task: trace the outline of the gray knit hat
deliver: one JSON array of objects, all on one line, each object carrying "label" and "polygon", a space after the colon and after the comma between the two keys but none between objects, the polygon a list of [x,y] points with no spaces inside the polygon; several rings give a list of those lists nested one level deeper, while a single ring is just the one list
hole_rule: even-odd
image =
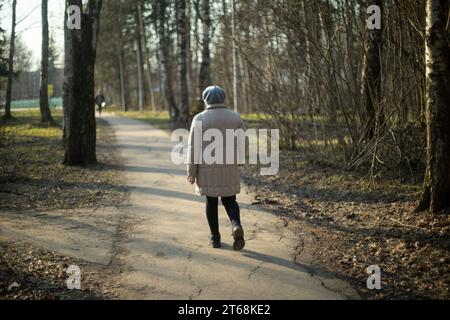
[{"label": "gray knit hat", "polygon": [[221,87],[213,85],[215,86],[213,86],[207,87],[204,91],[202,95],[202,97],[206,105],[208,105],[223,104],[225,100],[226,94],[225,96],[225,92]]}]

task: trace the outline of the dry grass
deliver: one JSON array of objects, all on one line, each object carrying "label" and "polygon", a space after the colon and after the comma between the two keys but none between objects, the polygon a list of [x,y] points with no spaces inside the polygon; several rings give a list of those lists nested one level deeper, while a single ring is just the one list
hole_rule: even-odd
[{"label": "dry grass", "polygon": [[[97,155],[99,164],[87,167],[66,167],[62,163],[64,152],[61,142],[61,127],[42,125],[39,121],[39,111],[29,111],[15,114],[15,120],[0,124],[0,208],[6,210],[19,210],[30,209],[46,211],[56,209],[79,208],[88,208],[119,205],[126,197],[126,192],[119,184],[121,173],[117,168],[119,160],[115,151],[111,146],[114,140],[114,133],[102,120],[98,120],[98,144]],[[61,123],[61,113],[57,112],[53,115],[57,123]]]}]

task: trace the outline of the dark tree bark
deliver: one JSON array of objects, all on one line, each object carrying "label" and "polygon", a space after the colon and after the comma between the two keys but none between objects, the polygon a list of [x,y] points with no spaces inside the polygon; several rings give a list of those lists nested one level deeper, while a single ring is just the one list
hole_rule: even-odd
[{"label": "dark tree bark", "polygon": [[49,57],[49,37],[48,14],[48,0],[42,0],[42,40],[41,63],[41,72],[40,95],[40,105],[41,121],[44,123],[53,123],[53,120],[49,106],[48,98],[48,79]]},{"label": "dark tree bark", "polygon": [[369,30],[368,45],[368,49],[365,64],[365,68],[363,82],[363,93],[366,103],[366,128],[365,132],[368,140],[371,140],[374,136],[376,128],[384,122],[383,112],[380,105],[381,83],[381,56],[383,40],[383,36],[384,20],[383,22],[384,11],[383,0],[372,0],[367,1],[367,5],[377,5],[381,11],[381,28],[377,29]]},{"label": "dark tree bark", "polygon": [[143,76],[142,52],[142,48],[140,39],[139,34],[138,34],[135,40],[136,60],[137,82],[137,90],[139,110],[141,112],[145,111],[144,110],[144,86],[143,79],[142,74]]},{"label": "dark tree bark", "polygon": [[72,54],[71,51],[71,39],[70,32],[66,25],[68,18],[67,7],[69,2],[65,1],[64,29],[64,30],[64,68],[63,91],[63,135],[62,142],[64,147],[66,145],[67,137],[67,133],[69,125],[69,108],[68,104],[69,100],[69,85],[70,81],[69,78],[71,74],[70,69],[71,65],[70,64],[70,58]]},{"label": "dark tree bark", "polygon": [[236,20],[236,4],[234,0],[232,2],[232,24],[231,28],[232,30],[232,53],[233,75],[233,108],[235,112],[238,112],[239,107],[240,103],[240,99],[239,76],[240,78],[239,70],[239,66],[237,50],[237,43]]},{"label": "dark tree bark", "polygon": [[146,87],[146,82],[144,82],[144,64],[143,49],[143,45],[146,45],[142,43],[142,39],[141,18],[140,5],[138,2],[136,5],[135,19],[136,23],[136,39],[135,39],[137,46],[136,50],[137,62],[138,86],[138,94],[139,108],[140,112],[144,112],[144,105],[147,105],[147,97],[143,92],[147,92]]},{"label": "dark tree bark", "polygon": [[[71,43],[70,70],[68,92],[68,112],[69,120],[67,132],[64,163],[68,165],[86,165],[96,163],[96,137],[94,77],[94,68],[96,56],[97,39],[99,30],[99,20],[102,0],[89,0],[87,11],[82,13],[81,29],[70,30]],[[82,0],[69,0],[68,5],[76,5],[82,8]]]},{"label": "dark tree bark", "polygon": [[12,22],[9,53],[8,66],[8,73],[6,93],[5,111],[4,116],[5,119],[12,119],[11,111],[12,89],[12,83],[14,72],[14,64],[15,46],[15,42],[16,34],[15,36],[16,24],[16,16],[17,0],[13,0],[12,5]]},{"label": "dark tree bark", "polygon": [[119,70],[120,94],[121,104],[123,112],[128,112],[129,109],[127,95],[127,88],[128,88],[126,80],[126,66],[124,46],[124,40],[122,30],[123,18],[120,14],[117,19],[118,30],[116,31],[117,37],[115,45],[118,58]]},{"label": "dark tree bark", "polygon": [[187,71],[188,42],[187,39],[188,35],[187,31],[186,0],[178,0],[177,3],[177,30],[178,52],[178,82],[180,90],[179,91],[179,108],[180,112],[178,122],[182,125],[188,125],[189,109],[189,101]]},{"label": "dark tree bark", "polygon": [[163,88],[165,98],[169,108],[170,116],[172,122],[175,122],[178,118],[179,113],[175,99],[172,87],[172,83],[171,68],[169,50],[168,37],[167,37],[165,25],[166,21],[166,10],[168,5],[167,1],[163,0],[157,2],[158,8],[158,22],[159,44],[159,48],[160,52],[159,56],[160,60],[160,67],[161,81]]},{"label": "dark tree bark", "polygon": [[197,88],[192,88],[193,81],[191,80],[194,78],[193,71],[192,54],[191,41],[191,18],[193,15],[193,10],[192,5],[193,5],[191,1],[187,1],[187,23],[186,27],[187,39],[187,72],[188,94],[188,103],[190,107],[190,113],[192,109],[191,106],[192,101],[191,100],[191,92],[195,92]]},{"label": "dark tree bark", "polygon": [[156,107],[153,90],[153,81],[151,71],[151,65],[149,49],[147,45],[148,41],[147,36],[144,20],[144,9],[141,1],[138,5],[138,11],[139,25],[141,36],[143,47],[143,55],[145,62],[147,65],[146,80],[147,86],[148,98],[150,102],[152,111],[156,111]]},{"label": "dark tree bark", "polygon": [[210,8],[210,4],[209,0],[202,0],[202,15],[203,27],[202,50],[202,59],[200,67],[199,78],[199,98],[203,91],[207,86],[211,85],[210,68],[210,33],[211,25]]},{"label": "dark tree bark", "polygon": [[[0,27],[0,77],[7,77],[7,71],[8,73],[7,64],[7,60],[4,55],[5,51],[5,47],[6,41],[4,37],[5,31],[5,30]],[[4,4],[4,0],[0,0],[0,13],[2,10],[2,8]],[[0,83],[0,90],[2,90],[2,83]]]},{"label": "dark tree bark", "polygon": [[126,112],[128,111],[128,107],[126,98],[125,94],[126,88],[124,76],[124,55],[122,47],[118,50],[119,74],[120,88],[120,92],[122,109],[125,113]]},{"label": "dark tree bark", "polygon": [[427,134],[427,162],[423,194],[417,210],[424,210],[428,209],[432,212],[437,213],[450,207],[450,202],[450,89],[450,48],[448,44],[449,34],[448,26],[449,16],[449,0],[427,0],[426,45],[426,68],[427,90],[426,94],[427,100],[426,116]]}]

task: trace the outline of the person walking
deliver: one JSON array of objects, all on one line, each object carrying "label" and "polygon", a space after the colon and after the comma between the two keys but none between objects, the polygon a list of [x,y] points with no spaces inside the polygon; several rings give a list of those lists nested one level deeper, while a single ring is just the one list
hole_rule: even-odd
[{"label": "person walking", "polygon": [[[218,207],[218,202],[219,196],[226,210],[231,223],[232,236],[234,240],[233,245],[233,250],[240,251],[245,247],[244,233],[240,217],[240,209],[235,196],[241,192],[240,179],[239,164],[236,158],[233,163],[225,163],[227,162],[207,164],[204,159],[201,161],[196,161],[195,153],[201,151],[203,156],[206,145],[195,132],[199,132],[202,136],[205,131],[211,129],[219,130],[222,134],[222,137],[226,137],[226,130],[229,129],[235,130],[240,129],[244,129],[244,124],[239,114],[230,110],[225,104],[225,93],[223,89],[217,86],[210,86],[203,92],[202,97],[205,104],[205,110],[194,117],[191,127],[188,146],[188,160],[187,169],[188,181],[191,185],[196,184],[196,193],[206,197],[206,215],[210,230],[209,243],[213,248],[221,248],[221,236],[219,230]],[[225,145],[225,141],[222,141],[223,159],[227,159],[226,153],[231,151]],[[233,155],[237,155],[238,148],[237,144],[234,144]]]},{"label": "person walking", "polygon": [[99,93],[95,98],[96,103],[99,114],[99,116],[101,116],[102,110],[102,108],[104,108],[106,104],[105,102],[105,98],[103,94],[101,93]]}]

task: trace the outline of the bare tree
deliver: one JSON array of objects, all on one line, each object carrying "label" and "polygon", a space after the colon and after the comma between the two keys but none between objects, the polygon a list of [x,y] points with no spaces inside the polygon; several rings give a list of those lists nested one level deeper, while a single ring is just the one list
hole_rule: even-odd
[{"label": "bare tree", "polygon": [[235,0],[232,0],[232,50],[233,72],[233,99],[234,111],[237,112],[239,108],[239,96],[238,75],[238,61],[237,56],[236,33],[236,7]]},{"label": "bare tree", "polygon": [[442,211],[450,206],[450,92],[450,48],[448,44],[449,34],[448,24],[449,18],[449,0],[427,0],[426,35],[426,68],[427,90],[426,96],[427,100],[426,116],[427,134],[427,162],[423,194],[418,209],[423,210],[427,209],[436,213]]},{"label": "bare tree", "polygon": [[143,45],[145,48],[145,42],[143,43],[141,15],[140,9],[140,5],[139,0],[136,4],[135,17],[136,24],[135,37],[135,45],[134,49],[136,50],[136,63],[137,67],[138,95],[139,109],[142,113],[144,109],[144,104],[147,104],[146,100],[147,96],[144,95],[146,84],[144,81],[144,70]]},{"label": "bare tree", "polygon": [[366,105],[366,112],[367,116],[366,121],[366,135],[369,140],[373,138],[375,129],[383,121],[382,116],[383,113],[380,106],[381,82],[381,69],[382,59],[381,55],[382,51],[383,31],[383,10],[384,12],[383,0],[377,0],[373,1],[367,1],[368,4],[377,5],[381,12],[381,28],[375,28],[369,31],[368,44],[368,48],[366,56],[365,67],[363,82],[363,96],[365,97]]},{"label": "bare tree", "polygon": [[8,73],[6,93],[5,111],[4,116],[5,119],[12,119],[11,110],[12,90],[12,86],[14,71],[14,60],[15,50],[16,28],[16,16],[17,0],[13,0],[12,5],[12,23],[11,28],[10,45],[9,49],[8,68]]},{"label": "bare tree", "polygon": [[138,15],[140,32],[143,45],[143,52],[145,63],[147,66],[147,71],[146,73],[148,90],[147,90],[150,101],[152,111],[156,111],[156,105],[153,90],[153,81],[150,56],[148,45],[148,40],[145,23],[144,22],[144,9],[142,1],[140,1],[137,6]]},{"label": "bare tree", "polygon": [[[7,64],[7,60],[4,56],[5,49],[6,45],[6,40],[4,36],[5,32],[5,30],[4,29],[0,27],[0,77],[7,77],[8,71]],[[3,0],[0,0],[0,12],[1,12],[3,4]],[[2,89],[1,82],[0,83],[0,90]]]},{"label": "bare tree", "polygon": [[49,55],[49,37],[48,14],[48,0],[42,0],[42,7],[41,11],[42,15],[42,39],[41,62],[41,72],[40,95],[40,103],[41,121],[44,123],[53,123],[53,120],[49,106],[48,98],[48,85]]},{"label": "bare tree", "polygon": [[124,64],[123,59],[124,61],[123,54],[124,56],[123,49],[120,47],[118,51],[119,71],[120,91],[121,102],[122,110],[126,112],[128,111],[128,106],[127,101],[125,97],[125,81],[124,76],[125,78],[124,71]]},{"label": "bare tree", "polygon": [[72,54],[71,51],[71,34],[69,30],[66,25],[66,21],[68,20],[68,14],[67,10],[68,5],[68,1],[65,1],[64,27],[64,65],[63,88],[63,133],[62,142],[65,147],[67,139],[69,124],[69,104],[68,106],[69,98],[69,88],[71,71],[70,70],[71,67],[70,58]]},{"label": "bare tree", "polygon": [[157,2],[158,10],[158,22],[159,44],[159,50],[161,82],[163,88],[165,99],[169,107],[170,117],[172,121],[177,121],[179,113],[175,99],[172,87],[171,65],[170,61],[169,46],[168,39],[166,31],[166,11],[168,4],[166,0],[162,0]]},{"label": "bare tree", "polygon": [[187,38],[188,36],[187,31],[186,0],[178,0],[177,3],[177,31],[178,53],[178,82],[180,90],[179,91],[179,108],[180,112],[178,121],[182,126],[183,124],[187,125],[188,121],[189,111],[189,98],[187,76],[187,52],[188,48],[187,45],[188,43]]},{"label": "bare tree", "polygon": [[199,84],[198,82],[199,95],[201,95],[202,91],[209,85],[211,84],[210,69],[210,48],[211,36],[210,32],[211,28],[210,5],[210,0],[202,0],[202,13],[201,17],[203,24],[202,49],[202,57],[199,74]]},{"label": "bare tree", "polygon": [[70,31],[71,47],[68,94],[68,122],[64,163],[68,165],[84,165],[96,163],[96,132],[94,92],[94,68],[96,57],[97,40],[99,29],[99,22],[102,0],[88,0],[87,9],[83,9],[82,0],[68,0],[68,4],[79,7],[82,13],[81,26],[80,30],[74,29]]}]

